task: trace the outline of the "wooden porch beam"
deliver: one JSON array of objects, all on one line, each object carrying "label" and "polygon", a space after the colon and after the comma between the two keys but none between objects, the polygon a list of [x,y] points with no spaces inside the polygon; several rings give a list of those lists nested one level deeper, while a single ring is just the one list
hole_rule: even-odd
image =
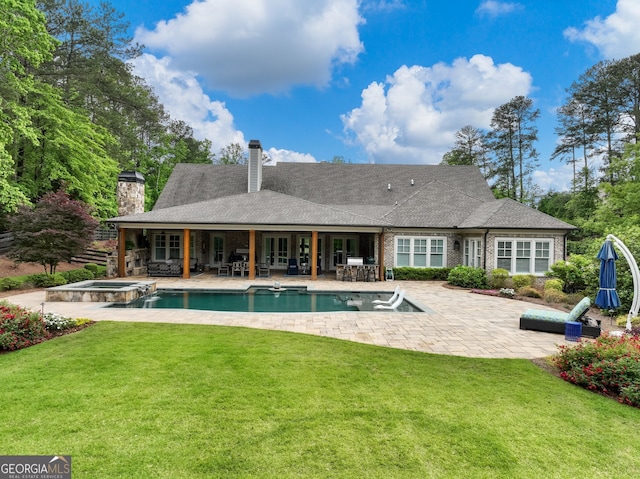
[{"label": "wooden porch beam", "polygon": [[256,250],[256,230],[249,230],[249,259],[248,263],[249,271],[249,277],[248,275],[249,280],[255,280],[256,270],[255,254]]},{"label": "wooden porch beam", "polygon": [[317,280],[318,276],[317,275],[317,267],[318,235],[318,231],[312,231],[311,246],[311,280]]},{"label": "wooden porch beam", "polygon": [[183,240],[183,279],[190,279],[190,229],[185,228],[183,234],[184,235]]},{"label": "wooden porch beam", "polygon": [[124,278],[126,275],[126,264],[125,260],[126,254],[126,228],[118,228],[118,272],[117,276],[120,278]]}]

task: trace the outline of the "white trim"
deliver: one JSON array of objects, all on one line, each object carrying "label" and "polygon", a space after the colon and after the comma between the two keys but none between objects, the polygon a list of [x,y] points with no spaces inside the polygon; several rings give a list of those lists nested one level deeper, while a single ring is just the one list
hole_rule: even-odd
[{"label": "white trim", "polygon": [[130,229],[147,229],[151,231],[160,230],[177,229],[189,229],[207,231],[243,231],[254,230],[262,232],[269,231],[281,232],[309,232],[316,231],[326,233],[381,233],[386,226],[346,226],[324,225],[304,225],[250,224],[243,225],[233,224],[209,224],[187,223],[144,223],[133,222],[129,223],[116,223],[119,228]]}]

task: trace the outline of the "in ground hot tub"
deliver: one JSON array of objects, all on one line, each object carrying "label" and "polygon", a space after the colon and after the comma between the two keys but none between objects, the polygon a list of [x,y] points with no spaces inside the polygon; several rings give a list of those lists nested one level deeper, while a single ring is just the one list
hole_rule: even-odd
[{"label": "in ground hot tub", "polygon": [[156,291],[156,283],[153,281],[103,281],[90,280],[49,288],[46,291],[46,302],[62,301],[71,302],[108,302],[127,303],[152,293]]}]

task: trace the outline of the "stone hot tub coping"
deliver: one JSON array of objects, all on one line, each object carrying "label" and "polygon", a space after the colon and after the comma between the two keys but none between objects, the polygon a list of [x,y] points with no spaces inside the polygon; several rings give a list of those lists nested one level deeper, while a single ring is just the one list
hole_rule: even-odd
[{"label": "stone hot tub coping", "polygon": [[46,302],[53,302],[59,301],[70,302],[122,302],[127,303],[156,291],[156,281],[129,281],[89,280],[80,282],[49,288],[46,291]]}]

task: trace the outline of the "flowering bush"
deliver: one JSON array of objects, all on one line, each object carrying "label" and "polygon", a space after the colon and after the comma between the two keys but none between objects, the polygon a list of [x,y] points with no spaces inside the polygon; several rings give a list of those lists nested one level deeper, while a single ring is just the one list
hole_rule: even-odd
[{"label": "flowering bush", "polygon": [[50,335],[42,318],[39,313],[35,313],[30,311],[3,301],[0,304],[0,350],[9,351],[16,350],[36,344],[48,338]]},{"label": "flowering bush", "polygon": [[501,288],[499,292],[500,296],[508,297],[510,298],[514,298],[515,296],[515,290],[511,288]]},{"label": "flowering bush", "polygon": [[470,292],[473,293],[486,295],[493,296],[499,296],[501,293],[497,290],[473,289],[471,289]]},{"label": "flowering bush", "polygon": [[587,389],[617,396],[619,401],[640,408],[640,335],[631,333],[618,337],[605,334],[592,342],[581,342],[574,347],[559,345],[560,352],[554,357],[554,363],[560,371],[560,376],[564,379]]},{"label": "flowering bush", "polygon": [[48,331],[52,332],[57,331],[62,331],[76,326],[77,324],[75,320],[71,318],[65,317],[55,313],[45,313],[43,317],[44,322]]}]

